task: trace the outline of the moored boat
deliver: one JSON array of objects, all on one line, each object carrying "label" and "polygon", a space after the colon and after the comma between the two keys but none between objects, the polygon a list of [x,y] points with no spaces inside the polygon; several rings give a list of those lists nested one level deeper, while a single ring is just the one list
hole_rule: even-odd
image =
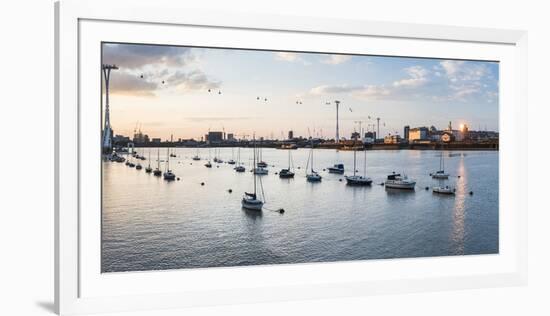
[{"label": "moored boat", "polygon": [[416,183],[414,180],[408,179],[408,176],[399,174],[398,174],[394,172],[392,174],[388,175],[386,180],[384,184],[385,184],[386,188],[414,190]]}]

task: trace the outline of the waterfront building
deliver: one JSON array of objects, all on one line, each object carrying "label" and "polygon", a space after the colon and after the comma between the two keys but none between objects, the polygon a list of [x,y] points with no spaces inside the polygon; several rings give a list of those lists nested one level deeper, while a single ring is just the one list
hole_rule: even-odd
[{"label": "waterfront building", "polygon": [[223,141],[223,135],[224,133],[220,131],[211,131],[205,136],[207,141],[211,143],[214,142],[219,142]]},{"label": "waterfront building", "polygon": [[408,141],[409,139],[410,126],[409,125],[405,125],[407,126],[404,126],[404,140]]},{"label": "waterfront building", "polygon": [[384,137],[384,143],[387,144],[397,144],[401,143],[402,138],[397,134],[393,135],[389,135]]},{"label": "waterfront building", "polygon": [[161,138],[152,138],[151,141],[152,143],[159,144],[161,143]]},{"label": "waterfront building", "polygon": [[294,135],[292,130],[291,130],[289,131],[288,132],[288,139],[290,140],[294,139]]},{"label": "waterfront building", "polygon": [[351,139],[352,139],[356,140],[360,138],[360,133],[358,132],[353,132],[351,135]]},{"label": "waterfront building", "polygon": [[429,139],[428,134],[429,136],[429,131],[427,127],[419,127],[415,128],[409,129],[408,134],[408,141],[427,140]]},{"label": "waterfront building", "polygon": [[234,135],[233,133],[228,133],[227,136],[227,140],[229,141],[233,141],[235,140]]}]

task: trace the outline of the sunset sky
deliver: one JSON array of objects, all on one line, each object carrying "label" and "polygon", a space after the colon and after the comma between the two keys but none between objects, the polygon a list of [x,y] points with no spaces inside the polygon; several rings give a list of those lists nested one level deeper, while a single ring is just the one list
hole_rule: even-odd
[{"label": "sunset sky", "polygon": [[398,132],[402,136],[404,125],[446,127],[450,120],[456,128],[465,122],[472,129],[498,130],[498,63],[473,61],[303,53],[122,44],[103,44],[103,63],[116,64],[119,68],[111,73],[110,97],[111,123],[116,134],[131,136],[137,123],[149,137],[169,138],[172,133],[175,138],[199,138],[209,131],[223,130],[230,133],[280,138],[292,129],[297,136],[314,136],[335,137],[335,113],[334,100],[340,100],[340,136],[349,138],[351,132],[360,127],[355,121],[361,121],[364,129],[376,122],[375,117],[381,117],[380,131],[382,135]]}]

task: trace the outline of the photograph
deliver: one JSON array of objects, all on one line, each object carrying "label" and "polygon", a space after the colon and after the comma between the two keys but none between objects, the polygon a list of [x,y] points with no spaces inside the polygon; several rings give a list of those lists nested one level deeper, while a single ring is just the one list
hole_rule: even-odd
[{"label": "photograph", "polygon": [[180,46],[144,43],[103,42],[97,80],[101,80],[101,121],[97,123],[101,164],[101,273],[295,264],[325,264],[337,262],[499,254],[499,60],[446,59],[440,56],[393,56],[339,52],[291,51],[229,47]]}]

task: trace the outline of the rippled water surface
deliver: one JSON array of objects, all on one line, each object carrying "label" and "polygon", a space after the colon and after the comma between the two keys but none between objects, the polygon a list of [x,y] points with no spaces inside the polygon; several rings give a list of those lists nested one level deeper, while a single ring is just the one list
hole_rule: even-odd
[{"label": "rippled water surface", "polygon": [[[353,152],[316,149],[314,153],[315,168],[324,177],[320,183],[307,183],[305,177],[305,168],[309,149],[290,150],[296,169],[295,179],[281,179],[274,173],[287,166],[289,150],[263,149],[263,158],[269,165],[269,174],[261,177],[267,203],[263,212],[243,211],[240,202],[243,191],[252,191],[253,179],[250,171],[252,149],[241,148],[241,157],[248,171],[237,174],[229,164],[217,164],[211,169],[204,167],[205,161],[192,161],[197,149],[176,148],[172,150],[178,157],[170,159],[170,165],[181,181],[167,182],[144,171],[130,168],[121,163],[103,162],[102,263],[103,272],[149,270],[354,260],[498,253],[498,151],[444,151],[446,170],[452,175],[445,183],[456,188],[456,196],[439,196],[424,188],[438,183],[428,175],[439,167],[439,151],[400,150],[390,151],[367,151],[367,174],[375,181],[371,187],[349,187],[341,175],[330,174],[322,170],[338,162],[344,163],[348,174],[353,172]],[[417,181],[416,191],[390,191],[379,185],[391,171],[404,173]],[[223,148],[220,154],[224,160],[237,158],[237,149]],[[156,165],[157,149],[138,149],[146,158],[151,150],[152,165]],[[363,170],[363,152],[357,152],[359,173]],[[208,157],[209,150],[204,148],[199,152],[203,159]],[[166,160],[166,149],[161,149],[161,160]],[[285,208],[285,214],[270,211]],[[145,167],[150,161],[140,161]]]}]

